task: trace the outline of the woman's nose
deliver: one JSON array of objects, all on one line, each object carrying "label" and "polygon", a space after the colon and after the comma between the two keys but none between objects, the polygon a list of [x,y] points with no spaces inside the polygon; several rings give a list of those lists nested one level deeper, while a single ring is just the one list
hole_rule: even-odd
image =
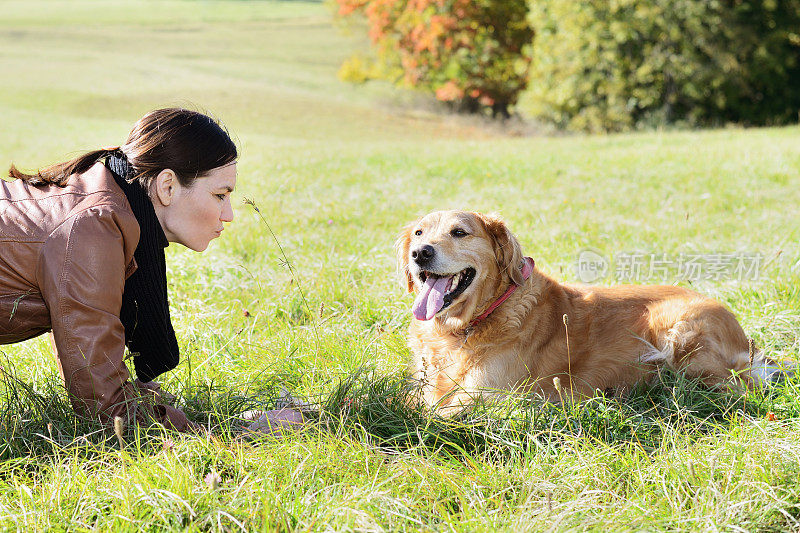
[{"label": "woman's nose", "polygon": [[224,222],[231,222],[234,218],[234,214],[230,200],[228,199],[225,204],[220,217],[220,220]]}]

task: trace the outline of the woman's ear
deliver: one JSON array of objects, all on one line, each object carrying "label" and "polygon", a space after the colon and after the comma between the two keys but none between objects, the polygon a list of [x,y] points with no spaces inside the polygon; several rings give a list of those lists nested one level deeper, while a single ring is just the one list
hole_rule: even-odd
[{"label": "woman's ear", "polygon": [[164,169],[154,178],[152,187],[154,192],[153,199],[157,199],[162,206],[169,206],[172,202],[179,184],[176,174],[171,169]]},{"label": "woman's ear", "polygon": [[488,215],[476,213],[477,217],[481,220],[488,234],[493,242],[496,260],[501,273],[506,273],[515,284],[519,285],[523,284],[525,280],[521,269],[524,259],[520,244],[516,237],[511,233],[502,219],[495,215]]},{"label": "woman's ear", "polygon": [[412,231],[416,222],[405,227],[402,231],[395,243],[395,250],[397,258],[397,271],[401,279],[401,286],[410,293],[414,291],[414,286],[413,279],[409,270],[408,258]]}]

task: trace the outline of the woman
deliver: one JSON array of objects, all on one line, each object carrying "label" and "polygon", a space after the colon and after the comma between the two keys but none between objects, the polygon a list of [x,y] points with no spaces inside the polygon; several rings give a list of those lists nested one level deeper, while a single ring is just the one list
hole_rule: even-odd
[{"label": "woman", "polygon": [[[158,109],[142,117],[134,126],[124,145],[90,152],[71,160],[26,175],[12,165],[8,174],[14,181],[0,181],[0,345],[22,341],[51,330],[60,371],[75,410],[107,423],[117,417],[142,422],[153,420],[183,432],[194,428],[180,410],[158,403],[160,387],[151,380],[178,364],[179,351],[169,314],[164,249],[171,241],[202,252],[233,218],[230,195],[236,184],[237,147],[222,127],[209,116],[183,109]],[[125,344],[130,350],[138,379],[133,383],[123,359]]]}]

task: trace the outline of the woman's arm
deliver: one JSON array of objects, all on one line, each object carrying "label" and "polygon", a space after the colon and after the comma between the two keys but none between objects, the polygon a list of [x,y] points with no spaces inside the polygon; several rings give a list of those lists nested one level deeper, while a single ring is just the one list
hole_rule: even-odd
[{"label": "woman's arm", "polygon": [[126,267],[123,225],[136,224],[132,216],[107,205],[96,205],[69,218],[51,234],[43,246],[37,270],[39,286],[50,313],[53,336],[60,370],[75,410],[98,418],[107,423],[118,415],[130,422],[152,420],[184,432],[191,426],[183,412],[169,406],[146,401],[131,381],[127,368],[123,362],[125,334],[119,316],[124,288]]}]

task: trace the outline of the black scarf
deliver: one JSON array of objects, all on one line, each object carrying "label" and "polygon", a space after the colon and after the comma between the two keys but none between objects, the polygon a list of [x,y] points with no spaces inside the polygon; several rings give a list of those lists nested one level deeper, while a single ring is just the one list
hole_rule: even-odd
[{"label": "black scarf", "polygon": [[170,320],[164,248],[169,244],[158,220],[151,199],[138,180],[128,181],[134,179],[134,171],[122,152],[116,152],[106,158],[106,166],[112,173],[116,182],[124,192],[140,228],[140,239],[134,254],[138,269],[125,281],[120,318],[125,330],[125,341],[130,352],[134,354],[134,365],[138,379],[145,382],[151,381],[159,375],[176,367],[179,361],[179,349],[174,330]]}]

